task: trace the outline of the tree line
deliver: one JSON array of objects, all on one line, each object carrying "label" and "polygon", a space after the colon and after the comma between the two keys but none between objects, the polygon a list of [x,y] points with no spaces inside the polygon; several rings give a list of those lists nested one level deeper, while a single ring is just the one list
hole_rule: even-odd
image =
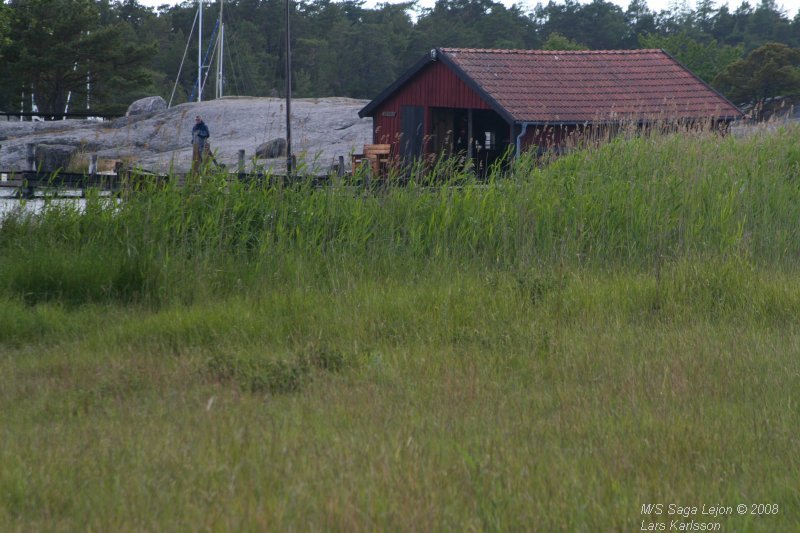
[{"label": "tree line", "polygon": [[[700,0],[694,9],[683,7],[655,12],[642,0],[631,0],[626,10],[605,0],[582,4],[575,0],[549,1],[527,11],[518,5],[509,7],[491,0],[438,0],[432,8],[420,8],[415,1],[369,8],[361,1],[301,0],[292,2],[293,95],[297,97],[343,96],[373,98],[433,47],[459,47],[545,49],[614,49],[663,48],[739,105],[756,105],[776,96],[793,97],[800,95],[800,13],[792,19],[772,0],[761,0],[756,5],[744,1],[735,10],[708,0]],[[175,104],[189,100],[196,85],[198,42],[188,38],[196,21],[197,3],[190,0],[176,6],[146,7],[133,0],[7,0],[0,4],[0,111],[30,111],[34,104],[40,112],[59,113],[65,111],[122,112],[136,98],[158,94]],[[285,0],[225,0],[224,93],[228,95],[277,96],[284,94]],[[220,6],[218,2],[204,7],[203,54],[211,57],[219,52],[210,44]],[[213,97],[214,73],[212,69],[203,98]]]}]

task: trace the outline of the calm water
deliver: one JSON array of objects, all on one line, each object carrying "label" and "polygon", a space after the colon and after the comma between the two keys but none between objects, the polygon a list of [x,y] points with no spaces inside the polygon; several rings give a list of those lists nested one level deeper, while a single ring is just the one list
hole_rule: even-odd
[{"label": "calm water", "polygon": [[[32,213],[36,214],[41,212],[45,204],[45,198],[36,198],[25,200],[21,200],[5,196],[0,196],[0,219],[2,219],[7,215],[15,210],[21,209],[28,213]],[[48,202],[56,204],[75,205],[81,210],[85,207],[85,200],[79,197],[73,198],[60,198],[47,200]]]}]

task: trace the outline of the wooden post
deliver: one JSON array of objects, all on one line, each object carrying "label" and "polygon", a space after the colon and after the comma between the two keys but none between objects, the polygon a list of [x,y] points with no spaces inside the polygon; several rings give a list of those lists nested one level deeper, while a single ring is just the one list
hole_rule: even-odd
[{"label": "wooden post", "polygon": [[[35,144],[30,143],[26,145],[26,154],[28,171],[32,173],[36,171]],[[35,189],[35,187],[31,180],[35,180],[35,176],[30,176],[29,179],[24,180],[22,189],[20,191],[20,197],[28,199],[33,198]]]},{"label": "wooden post", "polygon": [[245,150],[241,148],[238,152],[238,176],[240,180],[244,177],[245,173]]},{"label": "wooden post", "polygon": [[342,178],[345,174],[345,167],[344,156],[340,155],[339,157],[338,170],[338,176]]},{"label": "wooden post", "polygon": [[30,143],[26,145],[27,169],[31,172],[35,172],[36,170],[35,148],[35,144],[30,144]]},{"label": "wooden post", "polygon": [[98,164],[98,158],[97,154],[92,154],[90,157],[89,167],[88,172],[89,175],[93,177],[97,174]]},{"label": "wooden post", "polygon": [[123,169],[123,165],[122,161],[116,161],[114,167],[115,180],[118,188],[121,183],[122,183],[122,181],[121,177]]},{"label": "wooden post", "polygon": [[468,145],[467,151],[467,155],[468,159],[472,159],[474,151],[473,130],[473,110],[469,108],[468,113],[468,129],[467,136],[469,140]]}]

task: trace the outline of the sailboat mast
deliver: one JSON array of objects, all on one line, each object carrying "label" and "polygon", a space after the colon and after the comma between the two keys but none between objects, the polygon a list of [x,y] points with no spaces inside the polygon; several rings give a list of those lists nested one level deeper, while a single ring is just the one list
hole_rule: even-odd
[{"label": "sailboat mast", "polygon": [[198,0],[199,12],[199,20],[198,43],[198,62],[197,66],[198,70],[197,83],[197,101],[200,102],[202,101],[202,11],[203,13],[202,2],[204,0]]},{"label": "sailboat mast", "polygon": [[223,98],[223,63],[224,41],[224,25],[223,18],[224,0],[220,0],[219,26],[218,45],[217,68],[217,74],[216,78],[217,82],[216,98]]},{"label": "sailboat mast", "polygon": [[293,170],[292,150],[291,121],[291,94],[292,90],[291,73],[291,43],[290,20],[290,0],[286,0],[286,7],[285,22],[286,26],[285,74],[286,108],[286,122],[287,160],[286,167],[287,173],[287,177],[291,177]]}]

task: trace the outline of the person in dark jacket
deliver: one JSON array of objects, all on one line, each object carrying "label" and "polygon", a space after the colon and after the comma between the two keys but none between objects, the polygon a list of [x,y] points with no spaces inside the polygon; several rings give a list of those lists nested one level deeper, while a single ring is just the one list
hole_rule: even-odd
[{"label": "person in dark jacket", "polygon": [[208,147],[207,140],[210,135],[208,128],[201,118],[200,116],[196,116],[196,122],[192,130],[193,159],[192,162],[193,171],[197,172],[201,160],[205,157]]}]

